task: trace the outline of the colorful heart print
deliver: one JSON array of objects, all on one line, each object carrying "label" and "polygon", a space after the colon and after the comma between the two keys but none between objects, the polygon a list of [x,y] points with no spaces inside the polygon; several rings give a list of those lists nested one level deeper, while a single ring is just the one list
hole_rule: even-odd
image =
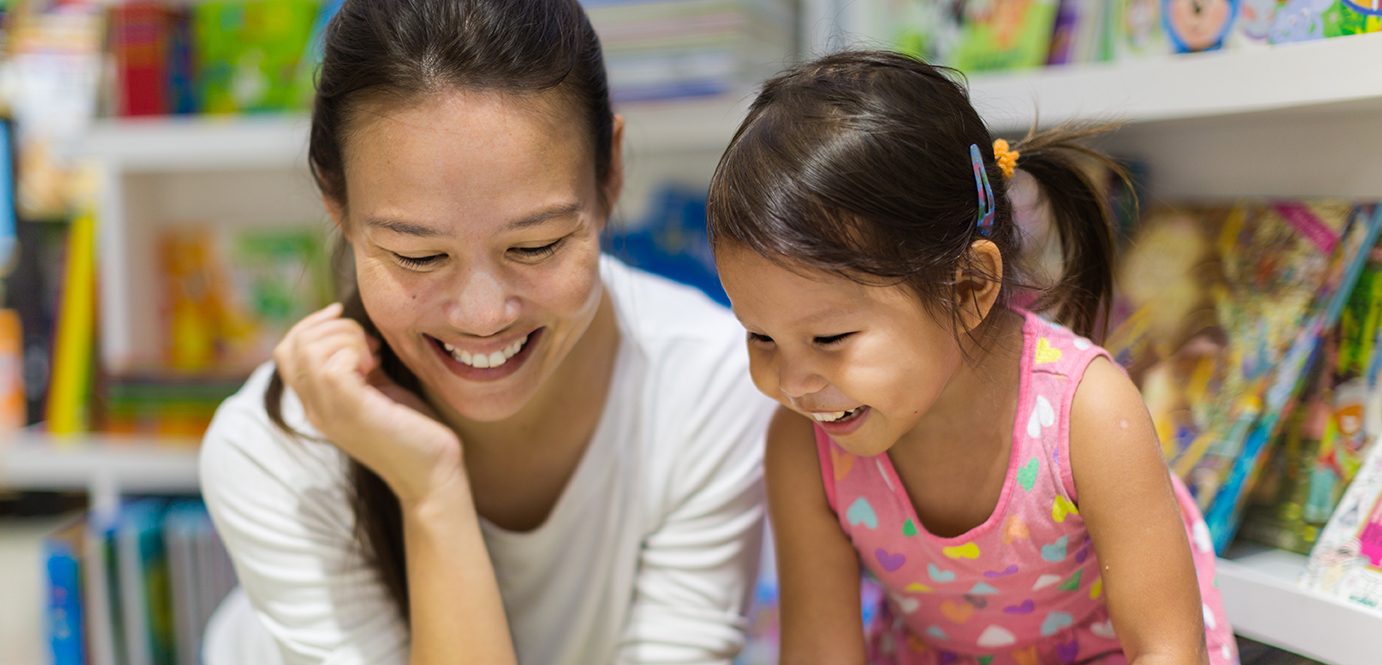
[{"label": "colorful heart print", "polygon": [[939,640],[946,641],[950,639],[946,632],[938,626],[932,625],[925,631],[927,635]]},{"label": "colorful heart print", "polygon": [[1021,615],[1031,614],[1035,608],[1034,600],[1028,599],[1019,604],[1005,607],[1003,611],[1008,614]]},{"label": "colorful heart print", "polygon": [[952,621],[959,624],[965,624],[973,615],[976,609],[968,603],[959,603],[948,600],[941,603],[940,609],[942,614]]},{"label": "colorful heart print", "polygon": [[952,559],[976,559],[980,557],[981,553],[980,549],[976,543],[971,542],[960,546],[946,547],[941,550],[945,556]]},{"label": "colorful heart print", "polygon": [[987,578],[994,579],[1009,576],[1018,573],[1019,571],[1018,567],[1014,564],[1000,571],[986,571],[982,574]]},{"label": "colorful heart print", "polygon": [[912,519],[908,518],[902,527],[902,532],[905,537],[909,537],[917,535],[918,531]]},{"label": "colorful heart print", "polygon": [[1042,428],[1054,425],[1056,420],[1056,413],[1050,402],[1044,396],[1038,395],[1035,400],[1027,428],[1027,433],[1030,438],[1039,439],[1042,433]]},{"label": "colorful heart print", "polygon": [[1040,467],[1040,463],[1038,457],[1033,457],[1024,465],[1018,468],[1017,480],[1021,487],[1026,491],[1031,492],[1037,479]]},{"label": "colorful heart print", "polygon": [[1013,659],[1018,665],[1038,665],[1037,651],[1034,645],[1010,652]]},{"label": "colorful heart print", "polygon": [[911,583],[904,588],[904,591],[911,593],[931,593],[934,591],[931,587],[918,583]]},{"label": "colorful heart print", "polygon": [[1055,362],[1060,360],[1063,355],[1060,349],[1053,347],[1047,338],[1041,337],[1037,342],[1034,361],[1037,365]]},{"label": "colorful heart print", "polygon": [[1052,574],[1043,574],[1036,581],[1032,589],[1034,591],[1053,585],[1060,583],[1062,580],[1060,576]]},{"label": "colorful heart print", "polygon": [[990,625],[981,635],[977,641],[978,646],[984,648],[997,648],[1010,646],[1016,643],[1016,638],[1014,634],[1007,630],[997,625]]},{"label": "colorful heart print", "polygon": [[1067,555],[1068,535],[1063,535],[1054,542],[1050,544],[1044,545],[1040,548],[1042,558],[1047,561],[1053,563],[1063,561]]},{"label": "colorful heart print", "polygon": [[851,526],[857,526],[861,524],[870,529],[876,529],[878,525],[878,520],[875,512],[873,508],[866,498],[861,496],[852,503],[846,514],[846,518]]},{"label": "colorful heart print", "polygon": [[1073,616],[1067,612],[1059,611],[1052,611],[1043,621],[1040,628],[1040,632],[1043,637],[1048,637],[1053,635],[1062,629],[1068,627],[1073,624]]},{"label": "colorful heart print", "polygon": [[855,461],[855,456],[847,452],[839,451],[833,444],[829,447],[831,458],[834,478],[837,483],[843,480],[849,473],[852,469]]},{"label": "colorful heart print", "polygon": [[1056,649],[1058,658],[1063,665],[1072,665],[1077,661],[1079,650],[1079,643],[1075,640],[1071,640],[1070,642],[1058,643]]},{"label": "colorful heart print", "polygon": [[953,582],[956,578],[956,573],[952,571],[939,569],[934,563],[928,563],[928,574],[933,582],[944,583]]},{"label": "colorful heart print", "polygon": [[1063,523],[1068,515],[1078,515],[1078,508],[1064,496],[1056,496],[1052,506],[1051,512],[1053,520],[1058,523]]},{"label": "colorful heart print", "polygon": [[893,598],[899,608],[903,613],[910,614],[916,611],[920,605],[920,601],[915,598],[894,595]]},{"label": "colorful heart print", "polygon": [[881,566],[888,572],[894,572],[903,566],[906,561],[906,556],[902,553],[890,553],[882,548],[878,548],[875,552],[875,556]]},{"label": "colorful heart print", "polygon": [[1009,515],[1005,521],[1002,538],[1004,544],[1007,545],[1016,540],[1024,540],[1029,539],[1030,535],[1029,529],[1023,521],[1015,515]]}]

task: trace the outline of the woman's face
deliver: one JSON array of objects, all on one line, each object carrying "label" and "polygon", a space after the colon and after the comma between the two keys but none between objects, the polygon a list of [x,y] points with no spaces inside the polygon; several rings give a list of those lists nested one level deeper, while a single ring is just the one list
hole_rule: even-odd
[{"label": "woman's face", "polygon": [[[499,421],[517,413],[562,363],[591,323],[603,294],[598,270],[599,234],[607,218],[586,126],[558,95],[544,93],[520,98],[493,93],[458,92],[436,95],[413,104],[366,103],[349,128],[343,149],[348,206],[327,205],[352,244],[362,303],[384,339],[423,384],[435,404],[472,421]],[[613,171],[604,191],[611,206],[619,190],[619,128],[616,124]]]}]

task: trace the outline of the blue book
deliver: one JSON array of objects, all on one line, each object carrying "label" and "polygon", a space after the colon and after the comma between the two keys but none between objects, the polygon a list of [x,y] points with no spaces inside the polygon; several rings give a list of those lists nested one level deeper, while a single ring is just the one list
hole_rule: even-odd
[{"label": "blue book", "polygon": [[85,519],[77,518],[43,540],[42,553],[47,574],[46,613],[44,623],[51,652],[53,665],[81,665],[86,662],[84,650],[82,563],[84,548]]}]

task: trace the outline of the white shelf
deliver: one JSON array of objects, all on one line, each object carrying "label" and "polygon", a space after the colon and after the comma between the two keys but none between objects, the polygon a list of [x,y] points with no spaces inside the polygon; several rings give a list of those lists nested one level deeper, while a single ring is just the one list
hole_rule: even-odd
[{"label": "white shelf", "polygon": [[[305,168],[311,118],[304,113],[272,115],[200,116],[106,119],[97,121],[78,150],[80,156],[98,159],[114,171],[125,173],[151,173]],[[697,150],[720,150],[727,144],[747,108],[748,96],[700,101],[678,101],[632,105],[615,110],[627,118],[626,140],[631,149],[648,152],[681,152]]]},{"label": "white shelf", "polygon": [[1230,552],[1218,561],[1218,578],[1226,613],[1236,633],[1269,644],[1321,661],[1338,665],[1375,665],[1382,656],[1382,612],[1371,611],[1364,607],[1302,589],[1296,582],[1304,568],[1307,557],[1281,550],[1243,547]]},{"label": "white shelf", "polygon": [[98,510],[117,505],[119,495],[125,493],[194,493],[199,491],[198,470],[198,442],[194,440],[158,440],[150,438],[86,435],[64,439],[24,431],[0,437],[0,490],[84,490],[90,493],[92,506]]},{"label": "white shelf", "polygon": [[1006,132],[1025,131],[1038,117],[1044,127],[1087,117],[1141,123],[1271,111],[1382,110],[1382,77],[1370,72],[1366,63],[1382,62],[1382,34],[1368,34],[1256,49],[1169,56],[1154,59],[1080,65],[998,74],[977,74],[971,77],[972,99],[992,128]]}]

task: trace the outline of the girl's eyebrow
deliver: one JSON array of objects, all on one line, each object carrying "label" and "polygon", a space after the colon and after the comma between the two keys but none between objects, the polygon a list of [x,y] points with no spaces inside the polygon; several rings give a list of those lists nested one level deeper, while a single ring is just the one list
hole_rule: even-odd
[{"label": "girl's eyebrow", "polygon": [[371,228],[381,229],[404,235],[408,235],[425,238],[437,237],[443,235],[440,231],[426,226],[396,219],[384,218],[371,218],[366,221],[366,225]]},{"label": "girl's eyebrow", "polygon": [[551,206],[527,217],[510,222],[505,227],[504,231],[512,231],[540,225],[554,219],[576,216],[581,211],[581,205],[576,202],[567,202]]}]

